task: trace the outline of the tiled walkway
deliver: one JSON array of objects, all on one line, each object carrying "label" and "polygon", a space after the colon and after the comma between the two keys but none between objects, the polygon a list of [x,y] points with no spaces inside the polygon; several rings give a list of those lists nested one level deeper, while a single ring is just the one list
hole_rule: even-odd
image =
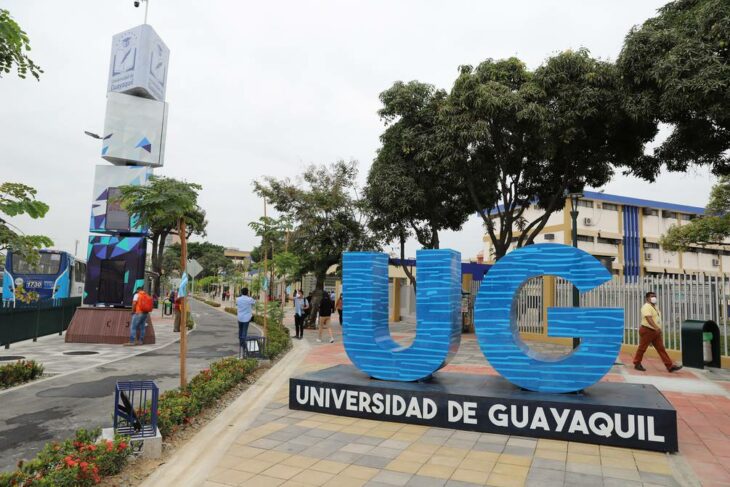
[{"label": "tiled walkway", "polygon": [[[275,486],[429,486],[639,486],[730,485],[730,404],[727,392],[713,395],[687,392],[665,392],[666,397],[677,407],[679,418],[680,453],[675,455],[551,440],[541,440],[341,417],[288,409],[288,390],[284,386],[251,427],[238,437],[208,477],[207,487],[228,485]],[[299,369],[302,373],[341,363],[349,363],[339,337],[335,344],[319,344],[314,341],[315,332],[307,330],[307,339],[313,347]],[[445,369],[464,373],[497,374],[484,359],[473,336],[465,336],[455,361]],[[645,359],[649,373],[636,379],[633,369],[617,364],[604,380],[615,381],[649,381],[670,376],[656,359]],[[685,370],[672,376],[692,384],[691,390],[713,390],[718,384]],[[396,325],[393,338],[408,341],[411,328]],[[622,354],[619,360],[630,365],[630,357]],[[553,353],[562,353],[558,346],[546,347]]]}]

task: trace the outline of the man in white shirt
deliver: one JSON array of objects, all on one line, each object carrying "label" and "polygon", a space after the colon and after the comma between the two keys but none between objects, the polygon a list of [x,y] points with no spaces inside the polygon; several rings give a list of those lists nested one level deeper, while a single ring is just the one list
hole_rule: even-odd
[{"label": "man in white shirt", "polygon": [[247,335],[249,324],[253,317],[253,307],[255,304],[255,300],[249,296],[249,292],[248,288],[243,288],[241,291],[241,295],[236,299],[237,315],[239,330],[239,343],[245,345],[244,343]]}]

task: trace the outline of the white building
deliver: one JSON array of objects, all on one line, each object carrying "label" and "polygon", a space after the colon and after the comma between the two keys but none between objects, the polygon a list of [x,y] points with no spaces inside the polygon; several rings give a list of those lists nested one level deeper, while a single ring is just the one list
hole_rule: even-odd
[{"label": "white building", "polygon": [[[659,239],[672,225],[682,225],[704,213],[704,208],[586,191],[579,201],[578,230],[579,247],[595,256],[617,275],[636,276],[670,273],[694,273],[717,274],[730,271],[730,253],[719,246],[696,247],[687,252],[669,252],[659,247]],[[566,197],[564,208],[550,216],[546,225],[535,239],[535,244],[545,242],[571,244],[571,201]],[[494,251],[489,236],[484,236],[484,254],[486,262],[493,262]],[[532,207],[523,214],[528,223],[542,214],[542,210]],[[517,244],[515,238],[510,250]],[[515,228],[514,236],[520,236]]]}]

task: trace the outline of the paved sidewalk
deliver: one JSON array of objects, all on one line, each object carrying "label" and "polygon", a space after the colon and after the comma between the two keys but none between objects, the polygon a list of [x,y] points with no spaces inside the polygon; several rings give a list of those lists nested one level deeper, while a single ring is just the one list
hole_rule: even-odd
[{"label": "paved sidewalk", "polygon": [[[706,373],[684,370],[677,374],[668,374],[657,359],[644,359],[649,372],[641,374],[619,363],[603,380],[655,383],[677,409],[679,418],[680,454],[668,454],[569,442],[497,435],[333,416],[288,409],[288,387],[280,387],[275,397],[253,421],[254,426],[239,434],[207,476],[206,487],[218,487],[239,485],[300,487],[305,486],[459,486],[488,485],[498,487],[527,486],[730,486],[730,404],[727,374],[721,371]],[[296,370],[301,373],[341,363],[349,363],[338,335],[336,344],[317,344],[315,331],[307,330],[304,335],[312,348]],[[479,374],[497,374],[484,359],[473,336],[465,335],[457,358],[445,370]],[[412,339],[413,325],[392,325],[394,339],[406,344]],[[667,391],[677,379],[685,392]],[[551,345],[545,349],[555,354],[565,353],[565,349]],[[619,361],[630,365],[631,357],[622,353]]]},{"label": "paved sidewalk", "polygon": [[155,310],[151,315],[156,339],[156,344],[134,347],[124,347],[114,344],[65,343],[65,332],[61,336],[54,334],[41,337],[35,342],[28,340],[11,344],[9,349],[0,348],[0,364],[4,362],[2,358],[8,356],[21,356],[27,360],[36,360],[44,365],[44,374],[53,375],[64,374],[104,364],[139,354],[150,349],[168,345],[178,340],[179,334],[173,331],[173,317],[161,317],[159,310]]},{"label": "paved sidewalk", "polygon": [[[121,346],[87,345],[91,349],[97,348],[105,361],[101,366],[92,362],[98,358],[73,359],[76,366],[86,360],[78,370],[24,385],[0,393],[0,470],[11,470],[20,458],[32,458],[47,441],[65,438],[73,434],[76,429],[111,426],[114,384],[118,380],[154,380],[162,391],[179,386],[179,345],[175,336],[174,341],[162,346],[125,347]],[[188,335],[187,371],[189,377],[208,367],[211,361],[238,353],[236,317],[191,299],[191,309],[196,321],[196,329]],[[9,352],[15,355],[20,350],[29,358],[39,356],[42,362],[52,364],[51,369],[61,372],[65,367],[53,360],[57,351],[68,348],[79,350],[79,344],[65,344],[62,337],[55,335],[33,344],[11,345]],[[172,327],[172,321],[165,325],[156,326],[156,333],[165,334],[164,326]],[[252,326],[249,333],[258,334],[257,328]]]}]

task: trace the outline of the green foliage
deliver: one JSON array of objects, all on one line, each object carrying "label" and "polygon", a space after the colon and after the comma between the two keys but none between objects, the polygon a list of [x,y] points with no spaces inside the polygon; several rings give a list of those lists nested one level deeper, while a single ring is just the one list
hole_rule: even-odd
[{"label": "green foliage", "polygon": [[[481,215],[499,259],[506,252],[514,238],[518,247],[530,244],[545,226],[551,213],[563,209],[565,192],[580,191],[587,185],[599,187],[610,181],[616,167],[633,167],[643,159],[643,145],[654,138],[656,128],[651,119],[643,118],[628,106],[620,75],[614,65],[592,58],[586,50],[564,52],[550,58],[534,71],[529,71],[521,61],[515,58],[497,61],[488,59],[476,67],[462,66],[444,109],[443,133],[433,150],[446,152],[444,159],[450,162],[454,186],[469,195],[473,209]],[[529,223],[524,220],[523,214],[535,201],[543,213]]]},{"label": "green foliage", "polygon": [[[23,257],[31,265],[37,263],[39,256],[37,251],[42,248],[52,246],[53,242],[50,238],[40,235],[24,235],[14,230],[12,225],[5,221],[3,215],[10,217],[21,215],[26,215],[34,219],[43,218],[49,210],[48,205],[36,199],[37,190],[25,184],[5,182],[0,185],[0,251],[8,249]],[[2,9],[0,9],[0,30],[2,27]],[[0,39],[0,47],[2,42]]]},{"label": "green foliage", "polygon": [[40,364],[33,360],[21,360],[16,362],[0,366],[0,389],[14,386],[23,383],[31,381],[39,377],[43,374],[44,367]]},{"label": "green foliage", "polygon": [[31,50],[29,38],[19,25],[12,18],[8,10],[4,9],[0,9],[0,78],[5,74],[10,73],[13,68],[15,68],[19,77],[25,79],[28,73],[29,73],[38,80],[43,70],[28,57],[27,52]]},{"label": "green foliage", "polygon": [[339,263],[343,252],[349,250],[360,250],[377,248],[377,242],[368,231],[362,210],[363,204],[357,194],[357,163],[340,161],[330,165],[310,166],[305,169],[301,182],[292,182],[289,178],[279,180],[269,177],[254,183],[256,193],[270,201],[279,213],[289,215],[292,227],[288,249],[300,258],[300,273],[313,272],[317,278],[318,286],[322,286],[327,269],[332,265]]},{"label": "green foliage", "polygon": [[219,276],[207,276],[200,279],[196,280],[196,289],[208,292],[212,284],[215,284],[220,282]]},{"label": "green foliage", "polygon": [[370,228],[388,242],[399,240],[403,242],[412,232],[423,248],[439,248],[438,232],[442,230],[459,230],[471,212],[470,202],[467,195],[459,190],[444,159],[445,152],[437,150],[437,138],[442,131],[440,114],[443,109],[447,95],[445,91],[436,89],[431,85],[414,81],[404,83],[399,81],[379,95],[383,106],[379,113],[387,128],[381,136],[382,145],[370,170],[364,193],[370,216]]},{"label": "green foliage", "polygon": [[210,406],[227,392],[250,375],[257,367],[257,361],[252,359],[225,358],[212,363],[209,369],[205,369],[191,379],[184,389],[177,388],[166,392],[160,395],[158,403],[158,426],[162,435],[167,436],[173,433],[183,425],[188,423],[205,408]]},{"label": "green foliage", "polygon": [[[178,233],[180,220],[184,220],[186,224],[187,237],[194,234],[204,236],[207,223],[205,219],[205,213],[197,204],[198,192],[202,189],[200,185],[165,177],[152,176],[146,185],[129,185],[120,187],[120,198],[122,206],[130,213],[137,216],[141,225],[150,228],[148,237],[152,243],[152,251],[150,257],[152,271],[160,275],[162,271],[163,258],[165,246],[165,240],[168,235]],[[156,276],[153,293],[160,295],[160,279]]]},{"label": "green foliage", "polygon": [[620,70],[632,93],[632,102],[637,109],[673,127],[673,132],[654,152],[644,165],[635,167],[633,173],[648,178],[655,178],[664,163],[669,170],[684,171],[692,164],[708,165],[717,174],[727,174],[730,170],[730,69],[730,3],[726,0],[674,0],[661,8],[658,15],[630,31],[617,62]]},{"label": "green foliage", "polygon": [[[225,247],[208,242],[187,242],[187,249],[188,259],[194,259],[204,268],[196,279],[196,288],[198,284],[198,279],[210,276],[217,276],[219,272],[230,273],[234,272],[234,265],[231,260],[224,255]],[[180,274],[180,257],[181,249],[180,244],[176,243],[166,248],[164,253],[163,264],[163,268],[168,274],[174,271]]]},{"label": "green foliage", "polygon": [[729,245],[725,241],[730,235],[730,176],[722,176],[712,188],[709,202],[707,206],[705,215],[680,226],[673,225],[661,239],[660,244],[665,250],[674,251],[685,251],[694,246],[716,245],[723,246]]},{"label": "green foliage", "polygon": [[60,442],[47,443],[33,460],[19,463],[15,471],[7,473],[0,473],[0,485],[6,486],[61,487],[83,487],[99,484],[102,478],[114,475],[120,472],[127,463],[132,451],[128,438],[119,436],[112,440],[97,440],[100,435],[100,429],[90,430],[79,429],[73,438]]}]

